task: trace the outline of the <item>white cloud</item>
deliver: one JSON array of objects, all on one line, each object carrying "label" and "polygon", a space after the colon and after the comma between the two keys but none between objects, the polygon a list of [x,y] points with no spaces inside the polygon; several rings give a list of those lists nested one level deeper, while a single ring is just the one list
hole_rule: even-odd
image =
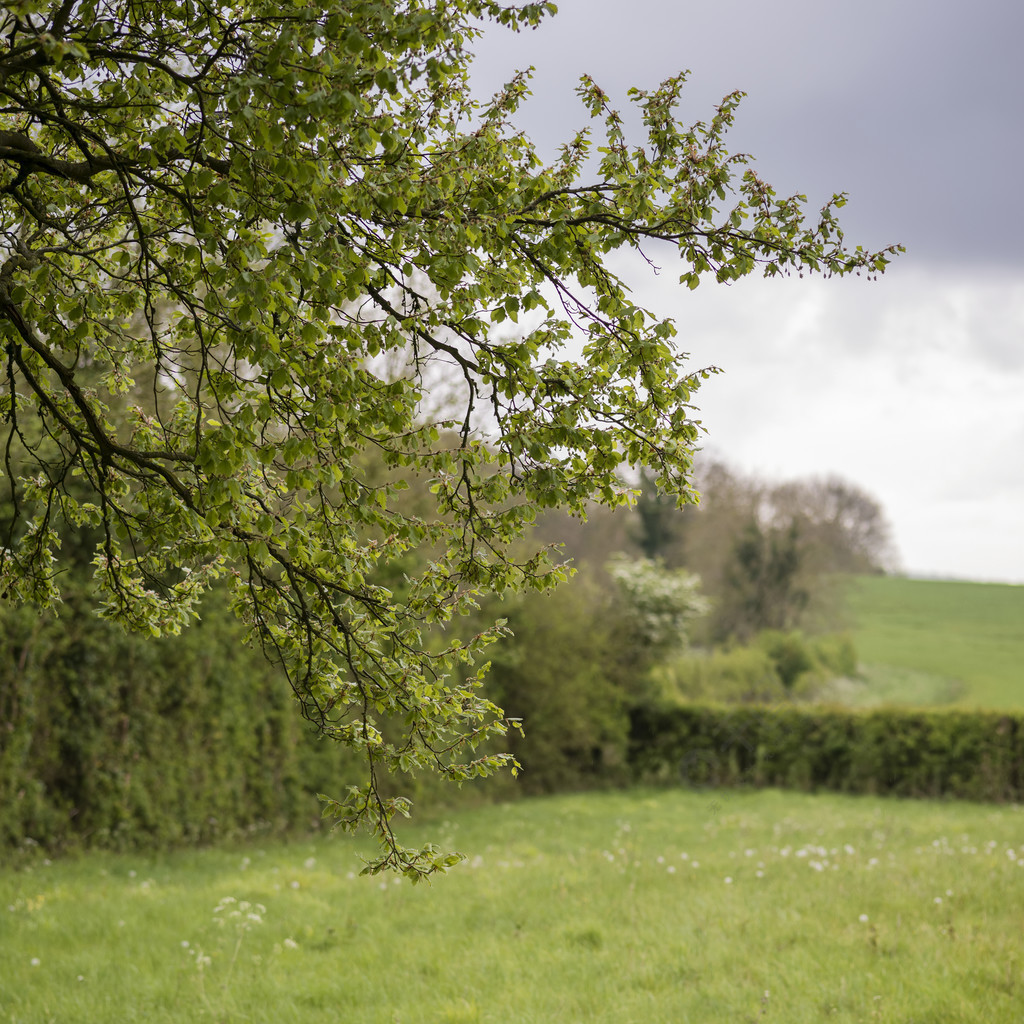
[{"label": "white cloud", "polygon": [[636,286],[637,297],[657,313],[674,317],[695,366],[716,364],[726,372],[706,382],[696,398],[707,434],[707,448],[738,468],[772,479],[834,472],[862,486],[882,502],[892,522],[905,569],[914,573],[1024,582],[1024,350],[1024,287],[980,275],[892,273],[892,278],[870,283],[856,280],[747,280],[730,288],[703,286],[691,294],[680,289],[667,268],[655,279],[637,262],[622,271]]}]

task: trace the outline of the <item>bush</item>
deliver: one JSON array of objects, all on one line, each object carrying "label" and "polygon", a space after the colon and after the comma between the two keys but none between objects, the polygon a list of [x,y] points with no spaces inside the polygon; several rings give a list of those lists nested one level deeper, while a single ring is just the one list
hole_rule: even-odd
[{"label": "bush", "polygon": [[652,674],[662,699],[677,703],[681,701],[719,701],[727,703],[741,703],[745,702],[770,703],[787,699],[788,695],[771,658],[767,652],[757,647],[736,647],[728,650],[694,651],[656,668]]},{"label": "bush", "polygon": [[673,703],[684,701],[713,701],[727,703],[771,703],[812,696],[833,677],[855,675],[857,665],[856,653],[848,636],[807,637],[799,631],[762,631],[749,646],[737,646],[709,651],[692,651],[658,666],[653,673],[660,699]]},{"label": "bush", "polygon": [[878,710],[864,712],[783,707],[730,707],[704,704],[667,708],[635,708],[631,716],[630,761],[635,780],[710,785],[750,785],[860,793],[891,794],[910,797],[950,797],[996,801],[1024,799],[1024,715],[991,712]]},{"label": "bush", "polygon": [[508,747],[522,764],[521,788],[527,792],[548,792],[578,788],[623,778],[629,726],[626,693],[617,678],[616,624],[609,620],[606,595],[579,576],[553,594],[528,594],[506,613],[514,637],[495,649],[488,685],[492,697],[509,716],[523,721],[523,734],[509,733]]},{"label": "bush", "polygon": [[295,712],[287,683],[258,652],[245,648],[241,629],[222,601],[208,600],[201,622],[178,638],[157,640],[135,636],[93,615],[87,586],[68,592],[59,617],[41,617],[25,608],[4,609],[0,620],[0,845],[13,846],[31,840],[53,850],[79,845],[120,848],[202,842],[254,828],[284,830],[319,820],[315,785],[332,790],[345,782],[345,754],[337,744],[315,743]]}]

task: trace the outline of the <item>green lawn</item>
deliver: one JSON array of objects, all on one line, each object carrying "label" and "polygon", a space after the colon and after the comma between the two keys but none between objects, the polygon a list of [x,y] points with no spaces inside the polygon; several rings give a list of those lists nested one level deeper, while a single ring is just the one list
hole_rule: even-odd
[{"label": "green lawn", "polygon": [[863,576],[851,582],[846,599],[858,655],[866,667],[866,685],[853,702],[866,703],[881,700],[913,704],[948,703],[989,708],[1024,708],[1024,586],[928,581]]},{"label": "green lawn", "polygon": [[645,791],[532,800],[466,812],[407,837],[410,842],[440,837],[468,853],[468,862],[431,886],[412,887],[405,879],[357,877],[352,842],[340,838],[248,849],[181,852],[152,858],[100,855],[0,872],[0,1022],[168,1022],[193,1021],[541,1024],[674,1024],[718,1022],[1019,1022],[1024,1001],[1024,931],[1019,893],[1024,885],[1024,812],[1019,808],[780,793]]}]

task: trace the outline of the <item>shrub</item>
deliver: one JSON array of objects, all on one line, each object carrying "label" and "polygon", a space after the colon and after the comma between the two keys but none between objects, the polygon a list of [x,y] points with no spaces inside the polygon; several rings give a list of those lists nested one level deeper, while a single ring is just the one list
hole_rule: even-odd
[{"label": "shrub", "polygon": [[488,685],[494,697],[510,717],[522,719],[524,732],[508,734],[508,746],[522,764],[521,788],[530,793],[576,788],[620,777],[624,768],[629,724],[626,695],[615,676],[617,630],[604,594],[579,576],[551,595],[537,593],[521,598],[507,613],[514,638],[495,649]]},{"label": "shrub", "polygon": [[244,646],[241,629],[221,600],[207,601],[201,622],[174,640],[142,638],[91,614],[87,588],[70,587],[58,617],[31,615],[27,609],[5,609],[0,619],[0,845],[17,845],[29,839],[53,850],[78,845],[114,847],[159,846],[206,841],[254,827],[284,829],[315,822],[320,814],[314,784],[333,788],[346,773],[344,758],[337,744],[315,744],[293,709],[287,682],[260,655]]},{"label": "shrub", "polygon": [[973,711],[913,711],[893,709],[862,711],[784,707],[737,707],[699,704],[684,706],[634,709],[631,716],[630,763],[636,780],[723,785],[749,785],[922,797],[952,797],[995,801],[1024,799],[1024,715]]},{"label": "shrub", "polygon": [[682,701],[711,701],[727,703],[771,703],[812,696],[833,677],[854,675],[856,671],[856,653],[849,638],[844,636],[807,637],[799,631],[782,632],[773,630],[760,633],[749,646],[736,646],[708,651],[691,651],[658,665],[653,672],[659,698],[670,703]]}]

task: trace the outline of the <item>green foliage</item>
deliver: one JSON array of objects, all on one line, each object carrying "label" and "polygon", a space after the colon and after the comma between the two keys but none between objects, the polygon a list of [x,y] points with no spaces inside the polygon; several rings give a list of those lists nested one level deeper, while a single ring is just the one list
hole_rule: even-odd
[{"label": "green foliage", "polygon": [[688,623],[706,609],[697,578],[685,572],[669,572],[655,562],[618,557],[606,565],[613,585],[609,590],[589,574],[578,574],[552,595],[527,593],[506,610],[512,636],[496,650],[490,674],[493,698],[522,723],[524,733],[510,737],[512,750],[523,769],[523,785],[528,792],[555,791],[623,780],[631,705],[653,698],[650,670],[668,654],[686,647]]},{"label": "green foliage", "polygon": [[802,581],[803,556],[798,525],[794,522],[784,528],[765,528],[752,518],[735,541],[725,571],[726,589],[716,610],[715,628],[718,640],[737,639],[742,641],[763,630],[788,630],[797,625],[810,601],[810,592]]},{"label": "green foliage", "polygon": [[618,591],[620,612],[633,645],[641,651],[634,660],[649,664],[662,658],[669,653],[687,647],[689,626],[693,620],[707,613],[710,605],[699,592],[701,580],[693,574],[681,570],[669,571],[659,562],[647,559],[633,560],[620,556],[608,563],[607,570]]},{"label": "green foliage", "polygon": [[[62,522],[95,530],[92,560],[105,614],[152,636],[177,634],[194,619],[204,595],[221,582],[250,634],[285,671],[304,715],[327,737],[357,751],[363,780],[327,807],[345,829],[367,824],[385,843],[381,862],[421,876],[447,863],[435,850],[402,851],[390,823],[408,804],[383,792],[387,773],[429,770],[455,782],[488,775],[512,760],[489,750],[508,728],[501,710],[480,693],[483,652],[504,633],[499,624],[437,647],[438,628],[473,609],[481,595],[552,585],[558,577],[541,551],[523,552],[519,540],[542,508],[629,504],[616,472],[621,463],[650,466],[662,491],[692,501],[693,394],[707,373],[691,373],[674,341],[675,325],[638,306],[606,261],[612,251],[665,242],[679,253],[681,285],[752,274],[880,272],[891,253],[846,248],[836,218],[840,195],[808,221],[802,197],[781,198],[724,145],[740,96],[727,96],[711,118],[688,129],[674,118],[684,76],[629,94],[644,125],[640,141],[627,141],[623,119],[589,77],[577,90],[592,126],[575,133],[549,166],[512,124],[529,82],[520,74],[484,105],[471,99],[467,72],[473,39],[487,20],[520,31],[555,11],[550,2],[508,6],[489,0],[331,1],[283,6],[264,0],[218,4],[42,1],[4,5],[1,21],[5,127],[0,135],[0,331],[6,351],[0,412],[10,431],[4,462],[16,517],[0,549],[0,594],[47,607],[58,602]],[[406,515],[395,496],[417,474],[430,481],[433,502],[427,515]],[[398,593],[377,582],[419,548],[433,553]],[[426,397],[442,378],[460,382],[440,412]],[[378,452],[393,475],[383,482],[367,470],[366,452]]]},{"label": "green foliage", "polygon": [[756,641],[771,660],[777,674],[786,690],[792,690],[797,680],[815,667],[815,663],[811,653],[801,634],[796,631],[785,633],[775,630],[761,632]]},{"label": "green foliage", "polygon": [[693,481],[701,496],[700,504],[678,508],[657,487],[650,473],[639,472],[639,492],[626,536],[646,555],[660,557],[669,568],[684,567],[699,574],[715,612],[694,631],[696,643],[721,643],[733,639],[746,640],[762,629],[824,631],[842,627],[840,574],[886,571],[895,563],[889,528],[880,504],[854,484],[837,477],[796,479],[780,483],[738,474],[720,462],[697,461]]},{"label": "green foliage", "polygon": [[687,701],[717,701],[725,703],[744,702],[771,703],[786,700],[789,696],[768,653],[757,646],[736,646],[729,648],[690,651],[655,668],[652,674],[656,684],[656,690],[661,701],[671,704]]},{"label": "green foliage", "polygon": [[91,610],[94,596],[84,587],[66,592],[59,615],[30,615],[27,609],[6,609],[0,620],[0,847],[22,846],[28,840],[52,851],[84,845],[127,849],[204,842],[248,832],[306,828],[318,820],[317,787],[328,788],[358,775],[354,758],[335,745],[318,744],[294,712],[286,687],[261,654],[245,647],[244,632],[216,592],[203,604],[201,623],[174,640],[127,635],[118,625],[97,618]]},{"label": "green foliage", "polygon": [[856,652],[848,635],[807,636],[800,632],[763,631],[748,645],[736,645],[708,650],[695,650],[665,661],[653,672],[661,699],[673,703],[680,701],[712,701],[726,703],[763,703],[818,698],[835,679],[856,676],[858,669]]},{"label": "green foliage", "polygon": [[553,594],[524,594],[507,613],[513,636],[495,650],[488,686],[493,688],[494,699],[523,724],[523,731],[509,735],[511,748],[522,767],[522,788],[527,792],[552,792],[623,779],[629,726],[628,695],[610,667],[616,660],[620,630],[606,594],[584,578],[576,577]]},{"label": "green foliage", "polygon": [[951,797],[995,801],[1024,799],[1024,716],[981,712],[933,712],[890,709],[863,712],[789,707],[730,707],[694,704],[667,708],[638,708],[632,713],[631,764],[639,778],[705,785],[752,785],[920,797]]}]

